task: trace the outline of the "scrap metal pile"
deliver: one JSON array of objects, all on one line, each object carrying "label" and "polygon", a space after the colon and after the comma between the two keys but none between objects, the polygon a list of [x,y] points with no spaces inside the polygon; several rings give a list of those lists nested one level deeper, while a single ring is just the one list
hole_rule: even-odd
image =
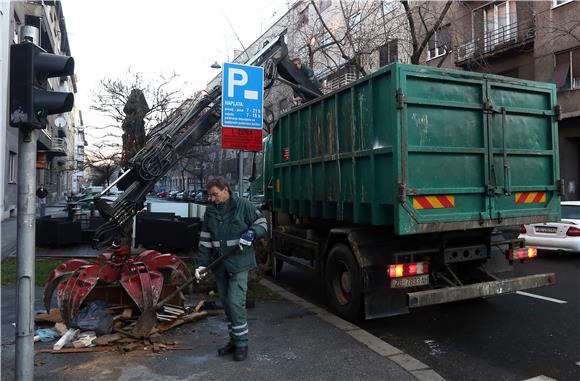
[{"label": "scrap metal pile", "polygon": [[[141,348],[150,348],[155,351],[162,349],[182,349],[172,342],[164,341],[162,333],[185,323],[195,321],[215,313],[215,303],[202,301],[193,306],[185,307],[182,289],[192,281],[192,275],[184,262],[174,254],[165,254],[152,250],[147,250],[136,256],[131,256],[128,246],[112,247],[98,256],[94,262],[78,259],[67,260],[52,271],[45,285],[44,302],[47,313],[37,315],[37,322],[56,323],[54,328],[37,330],[38,340],[49,341],[60,338],[53,348],[39,351],[63,353],[120,350],[126,351]],[[58,309],[51,309],[51,302],[56,289]],[[74,346],[70,350],[64,346]]]}]

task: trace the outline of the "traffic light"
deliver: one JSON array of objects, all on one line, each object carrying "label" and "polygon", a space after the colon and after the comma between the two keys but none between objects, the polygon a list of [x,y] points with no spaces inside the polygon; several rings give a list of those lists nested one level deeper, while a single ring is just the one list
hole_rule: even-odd
[{"label": "traffic light", "polygon": [[10,123],[12,127],[41,129],[46,127],[48,115],[67,112],[72,109],[74,102],[74,97],[72,93],[51,91],[47,90],[48,78],[72,75],[74,71],[74,59],[71,57],[46,53],[41,47],[29,42],[11,45],[10,55]]}]

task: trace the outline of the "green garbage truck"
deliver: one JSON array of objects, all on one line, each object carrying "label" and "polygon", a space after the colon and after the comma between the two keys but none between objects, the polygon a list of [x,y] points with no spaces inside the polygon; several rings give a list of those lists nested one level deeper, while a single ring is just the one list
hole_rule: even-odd
[{"label": "green garbage truck", "polygon": [[412,308],[473,298],[480,298],[549,285],[556,281],[553,273],[513,278],[513,265],[535,257],[538,252],[515,238],[507,239],[498,233],[498,228],[560,219],[562,183],[559,174],[557,123],[559,113],[554,85],[486,74],[442,69],[396,63],[281,115],[264,143],[264,167],[262,175],[266,207],[271,211],[270,258],[274,273],[285,263],[319,274],[324,280],[330,307],[344,319],[375,318],[408,313]]}]

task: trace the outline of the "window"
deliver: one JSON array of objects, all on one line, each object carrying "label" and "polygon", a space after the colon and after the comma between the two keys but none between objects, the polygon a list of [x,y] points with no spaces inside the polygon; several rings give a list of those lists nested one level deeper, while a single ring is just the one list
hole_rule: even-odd
[{"label": "window", "polygon": [[333,43],[333,40],[331,34],[327,31],[325,30],[320,38],[320,42],[319,45],[321,46],[325,46],[329,45]]},{"label": "window", "polygon": [[332,3],[332,0],[320,0],[319,3],[319,8],[320,12],[322,12],[328,8],[329,8]]},{"label": "window", "polygon": [[305,9],[300,12],[299,23],[300,26],[307,25],[309,22],[309,10],[308,5]]},{"label": "window", "polygon": [[486,51],[492,50],[498,45],[504,44],[515,39],[517,35],[517,20],[516,5],[514,1],[507,1],[502,3],[496,3],[493,5],[484,9],[484,17],[485,47]]},{"label": "window", "polygon": [[451,25],[445,25],[440,28],[433,34],[429,40],[428,45],[427,60],[433,59],[441,56],[447,53],[448,47],[450,43],[450,34],[449,30]]},{"label": "window", "polygon": [[382,8],[383,14],[386,14],[390,12],[395,9],[397,5],[397,1],[395,0],[383,0],[382,3]]},{"label": "window", "polygon": [[359,11],[350,16],[348,22],[348,28],[349,30],[353,30],[358,29],[358,27],[361,21],[361,12]]},{"label": "window", "polygon": [[391,40],[386,43],[379,48],[379,62],[380,68],[394,62],[398,61],[398,40]]},{"label": "window", "polygon": [[573,1],[574,0],[553,0],[553,7],[556,7]]},{"label": "window", "polygon": [[579,48],[562,52],[555,54],[554,65],[553,82],[557,85],[560,90],[576,89],[580,88],[580,48]]},{"label": "window", "polygon": [[17,154],[13,152],[9,151],[9,161],[8,172],[9,170],[8,176],[9,174],[8,182],[11,183],[15,183],[17,178]]}]

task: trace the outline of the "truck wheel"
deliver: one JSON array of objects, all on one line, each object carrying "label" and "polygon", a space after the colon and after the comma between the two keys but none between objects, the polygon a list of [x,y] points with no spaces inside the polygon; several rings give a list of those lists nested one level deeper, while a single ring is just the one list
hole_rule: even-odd
[{"label": "truck wheel", "polygon": [[361,281],[360,269],[350,249],[344,244],[337,244],[332,248],[327,260],[325,275],[325,283],[329,304],[330,306],[337,315],[349,321],[355,321],[360,317],[362,304]]}]

